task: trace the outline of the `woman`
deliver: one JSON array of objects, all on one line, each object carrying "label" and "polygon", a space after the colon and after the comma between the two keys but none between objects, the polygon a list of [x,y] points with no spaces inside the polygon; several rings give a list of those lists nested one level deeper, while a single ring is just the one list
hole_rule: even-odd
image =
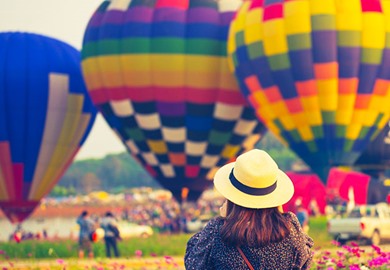
[{"label": "woman", "polygon": [[280,170],[274,160],[264,151],[256,149],[243,154],[237,158],[236,162],[229,163],[218,170],[214,178],[215,188],[227,199],[220,209],[221,216],[210,221],[203,230],[191,237],[187,244],[185,259],[185,266],[187,270],[222,269],[244,270],[249,269],[309,269],[312,261],[312,253],[310,249],[313,245],[313,240],[303,232],[296,216],[292,213],[283,213],[281,206],[290,200],[294,192],[294,188],[292,182],[285,173]]},{"label": "woman", "polygon": [[113,215],[109,210],[108,212],[106,212],[105,216],[102,220],[100,226],[103,228],[104,232],[104,239],[105,243],[106,255],[109,258],[111,258],[111,249],[113,250],[115,257],[119,257],[119,252],[117,243],[117,239],[120,239],[119,231],[118,229],[118,225]]},{"label": "woman", "polygon": [[92,246],[92,241],[90,238],[91,233],[95,230],[95,226],[94,222],[90,219],[88,211],[84,210],[81,214],[77,219],[76,223],[80,226],[79,235],[79,258],[84,258],[84,252],[87,251],[89,259],[94,257]]}]

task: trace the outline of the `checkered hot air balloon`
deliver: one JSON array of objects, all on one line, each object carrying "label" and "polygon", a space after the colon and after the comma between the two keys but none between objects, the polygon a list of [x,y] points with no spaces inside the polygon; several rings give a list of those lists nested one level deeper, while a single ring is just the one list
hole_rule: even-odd
[{"label": "checkered hot air balloon", "polygon": [[238,79],[241,90],[256,111],[257,115],[270,131],[287,145],[325,181],[330,166],[352,165],[368,144],[373,139],[389,120],[390,106],[389,84],[390,78],[390,0],[293,0],[289,1],[277,0],[254,0],[245,2],[239,10],[231,24],[228,40],[228,52],[229,64]]},{"label": "checkered hot air balloon", "polygon": [[226,44],[228,28],[234,13],[242,1],[234,0],[181,0],[114,0],[103,2],[91,19],[87,27],[82,48],[82,67],[88,90],[93,101],[109,124],[125,144],[129,151],[162,186],[170,190],[179,201],[183,199],[196,200],[206,188],[210,186],[214,170],[233,158],[247,143],[251,149],[265,130],[240,91],[233,75],[228,68],[226,53]]},{"label": "checkered hot air balloon", "polygon": [[0,34],[0,207],[11,222],[21,222],[30,215],[43,197],[49,193],[68,167],[88,135],[95,118],[96,110],[88,95],[82,75],[80,63],[81,59],[79,51],[64,42],[44,36],[30,33],[6,32]]}]

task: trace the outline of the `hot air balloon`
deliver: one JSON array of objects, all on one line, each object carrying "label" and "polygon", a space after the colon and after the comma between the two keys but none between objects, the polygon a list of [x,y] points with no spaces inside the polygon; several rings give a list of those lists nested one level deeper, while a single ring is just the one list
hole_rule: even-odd
[{"label": "hot air balloon", "polygon": [[286,173],[293,182],[294,186],[294,194],[290,201],[284,205],[284,210],[287,211],[296,212],[296,207],[299,203],[306,209],[310,209],[314,204],[318,209],[311,209],[313,212],[318,211],[318,213],[325,214],[326,200],[326,190],[325,186],[317,175],[312,173],[295,171],[287,171]]},{"label": "hot air balloon", "polygon": [[240,92],[233,74],[229,71],[226,56],[226,43],[229,24],[235,11],[241,2],[237,0],[180,0],[130,0],[120,1],[104,1],[90,20],[85,33],[82,51],[82,69],[89,93],[93,101],[108,123],[121,139],[129,151],[162,186],[171,191],[178,201],[184,200],[195,201],[210,184],[214,171],[237,154],[245,144],[250,144],[252,148],[264,131],[263,127],[256,118],[254,112]]},{"label": "hot air balloon", "polygon": [[0,33],[0,207],[11,222],[21,222],[31,214],[42,198],[50,191],[60,178],[87,137],[95,118],[96,110],[87,93],[80,66],[81,60],[80,54],[76,49],[61,41],[44,36],[30,33],[10,32]]},{"label": "hot air balloon", "polygon": [[390,6],[388,1],[348,0],[302,0],[298,1],[268,0],[244,1],[231,24],[228,40],[228,53],[229,65],[238,79],[241,91],[247,98],[266,127],[299,156],[325,183],[330,166],[352,166],[362,152],[389,120],[390,40]]},{"label": "hot air balloon", "polygon": [[332,168],[330,171],[326,187],[328,193],[327,197],[333,204],[336,200],[347,202],[353,200],[353,203],[358,205],[373,204],[382,202],[386,202],[387,197],[390,192],[390,187],[385,185],[385,183],[376,178],[364,173],[353,171],[344,170],[339,168]]},{"label": "hot air balloon", "polygon": [[372,176],[378,177],[387,170],[390,169],[390,123],[387,123],[383,129],[375,139],[369,144],[361,155],[353,165],[363,172],[368,174]]}]

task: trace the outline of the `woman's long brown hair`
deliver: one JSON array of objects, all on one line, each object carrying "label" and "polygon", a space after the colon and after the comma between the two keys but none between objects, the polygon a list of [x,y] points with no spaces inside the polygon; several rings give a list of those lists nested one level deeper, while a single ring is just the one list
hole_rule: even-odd
[{"label": "woman's long brown hair", "polygon": [[273,242],[278,242],[285,238],[289,233],[289,224],[277,207],[261,209],[252,209],[243,207],[235,204],[227,200],[227,215],[224,223],[221,229],[221,236],[224,242],[236,246],[246,245],[253,246],[263,246]]}]

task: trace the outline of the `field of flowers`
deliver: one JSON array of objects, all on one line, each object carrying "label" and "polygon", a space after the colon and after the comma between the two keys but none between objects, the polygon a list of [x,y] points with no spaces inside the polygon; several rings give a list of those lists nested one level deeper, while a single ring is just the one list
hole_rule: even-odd
[{"label": "field of flowers", "polygon": [[[136,250],[134,255],[130,258],[106,259],[107,258],[83,259],[77,259],[73,258],[65,259],[60,258],[46,259],[34,259],[34,258],[22,260],[10,258],[5,251],[0,250],[0,269],[5,270],[9,270],[13,269],[18,270],[46,269],[73,270],[83,269],[100,270],[110,269],[114,270],[121,269],[146,270],[159,270],[174,269],[181,270],[185,269],[182,256],[159,256],[152,254],[149,256],[144,256],[142,250]],[[356,243],[352,242],[348,245],[339,246],[337,242],[333,242],[334,247],[327,249],[314,249],[314,260],[311,269],[326,270],[346,269],[355,270],[359,270],[390,269],[390,252],[388,244],[384,248],[377,246],[360,246]]]},{"label": "field of flowers", "polygon": [[334,270],[339,269],[361,270],[378,269],[390,269],[390,251],[389,246],[385,246],[385,248],[373,245],[361,247],[356,242],[352,242],[347,245],[340,246],[338,242],[332,241],[336,248],[322,250],[318,249],[314,251],[314,261],[312,267],[314,269]]}]

